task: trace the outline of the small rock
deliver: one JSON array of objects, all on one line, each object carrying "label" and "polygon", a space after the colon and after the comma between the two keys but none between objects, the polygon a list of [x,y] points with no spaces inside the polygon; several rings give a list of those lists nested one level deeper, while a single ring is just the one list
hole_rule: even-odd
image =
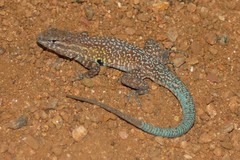
[{"label": "small rock", "polygon": [[211,45],[212,45],[216,44],[217,40],[218,39],[216,34],[214,33],[211,33],[207,34],[206,38],[206,42],[210,44]]},{"label": "small rock", "polygon": [[40,118],[45,119],[49,116],[47,114],[44,110],[40,110],[38,113],[40,117]]},{"label": "small rock", "polygon": [[209,52],[215,55],[218,53],[218,50],[212,46],[210,47],[209,48]]},{"label": "small rock", "polygon": [[231,139],[232,143],[233,141],[233,146],[237,152],[238,151],[240,154],[240,134],[236,132],[234,134],[234,131]]},{"label": "small rock", "polygon": [[201,7],[200,10],[200,14],[202,18],[206,18],[208,16],[209,10],[209,9],[205,7]]},{"label": "small rock", "polygon": [[221,132],[222,133],[224,134],[232,132],[234,129],[234,124],[230,123],[230,124],[225,125]]},{"label": "small rock", "polygon": [[56,156],[58,156],[62,154],[63,148],[63,147],[59,145],[57,146],[53,146],[51,150]]},{"label": "small rock", "polygon": [[213,138],[213,134],[207,133],[202,133],[204,134],[200,135],[199,139],[199,143],[208,143],[212,141],[214,137]]},{"label": "small rock", "polygon": [[186,58],[185,57],[182,57],[178,58],[173,59],[173,61],[172,61],[175,67],[179,68],[181,66],[186,62]]},{"label": "small rock", "polygon": [[137,15],[138,20],[145,22],[148,22],[151,18],[152,17],[148,14],[146,13],[142,13]]},{"label": "small rock", "polygon": [[6,50],[4,48],[0,47],[0,55],[3,55],[4,54]]},{"label": "small rock", "polygon": [[224,21],[225,21],[225,17],[221,15],[218,16],[219,20]]},{"label": "small rock", "polygon": [[0,1],[0,7],[4,7],[5,3],[4,0],[2,1]]},{"label": "small rock", "polygon": [[170,3],[169,2],[159,1],[152,4],[152,6],[154,11],[160,11],[167,10],[169,7]]},{"label": "small rock", "polygon": [[169,28],[167,32],[167,35],[170,41],[175,42],[178,37],[178,34],[176,29],[174,28]]},{"label": "small rock", "polygon": [[58,99],[57,98],[53,98],[53,100],[52,98],[46,108],[47,110],[54,109],[56,108],[58,103]]},{"label": "small rock", "polygon": [[26,116],[23,115],[18,118],[10,122],[9,127],[9,128],[13,129],[17,129],[22,128],[22,127],[27,125],[28,119]]},{"label": "small rock", "polygon": [[158,160],[160,159],[158,158],[162,156],[162,151],[159,149],[155,149],[157,150],[152,150],[148,153],[147,153],[149,157],[149,159],[154,160]]},{"label": "small rock", "polygon": [[222,158],[221,160],[232,160],[230,156],[227,154],[225,154]]},{"label": "small rock", "polygon": [[101,121],[106,122],[110,120],[116,120],[117,118],[117,116],[111,113],[108,112],[106,113],[102,116]]},{"label": "small rock", "polygon": [[184,158],[187,159],[193,159],[193,157],[187,154],[184,154]]},{"label": "small rock", "polygon": [[127,139],[129,135],[126,131],[121,131],[120,130],[119,135],[122,139]]},{"label": "small rock", "polygon": [[1,97],[0,99],[0,107],[1,107],[3,103],[3,99]]},{"label": "small rock", "polygon": [[136,5],[140,3],[140,0],[134,0],[133,3],[134,4]]},{"label": "small rock", "polygon": [[33,149],[36,150],[39,148],[39,144],[38,140],[31,136],[31,135],[27,135],[23,137],[22,140]]},{"label": "small rock", "polygon": [[57,115],[54,117],[53,118],[51,121],[56,127],[57,129],[61,128],[62,124],[63,124],[63,120],[61,116],[59,115]]},{"label": "small rock", "polygon": [[198,41],[194,41],[191,43],[191,47],[192,53],[198,55],[202,52],[203,48],[200,42]]},{"label": "small rock", "polygon": [[132,35],[136,32],[135,29],[128,27],[125,29],[125,31],[128,35]]},{"label": "small rock", "polygon": [[217,37],[217,42],[221,44],[222,45],[227,45],[229,42],[229,36],[227,35],[221,35]]},{"label": "small rock", "polygon": [[222,154],[222,149],[218,147],[214,149],[213,152],[217,157],[220,157]]},{"label": "small rock", "polygon": [[0,153],[3,153],[7,151],[8,149],[8,145],[4,143],[1,143],[0,148]]},{"label": "small rock", "polygon": [[236,114],[236,115],[240,115],[240,100],[238,96],[233,96],[232,98],[231,96],[229,103],[229,107],[231,111],[232,112]]},{"label": "small rock", "polygon": [[207,76],[207,80],[208,80],[213,83],[219,83],[220,81],[218,76],[214,73],[208,73]]},{"label": "small rock", "polygon": [[196,58],[189,58],[187,61],[188,64],[191,65],[195,65],[199,63],[198,59]]},{"label": "small rock", "polygon": [[76,128],[72,131],[72,136],[74,140],[78,142],[82,140],[87,134],[88,133],[85,127],[84,126],[80,126]]},{"label": "small rock", "polygon": [[191,3],[190,2],[187,6],[187,10],[192,13],[196,11],[196,7],[197,8],[195,4]]},{"label": "small rock", "polygon": [[228,150],[232,150],[233,148],[232,142],[230,141],[222,141],[224,142],[220,142],[220,145],[224,148]]},{"label": "small rock", "polygon": [[95,13],[92,6],[88,6],[84,8],[84,10],[87,20],[90,20],[88,21],[92,20],[92,19],[95,14]]},{"label": "small rock", "polygon": [[94,84],[92,79],[90,78],[85,78],[81,80],[82,85],[88,88],[90,88],[94,87]]},{"label": "small rock", "polygon": [[162,43],[165,49],[166,48],[172,48],[174,46],[173,42],[168,41],[166,42],[162,42]]},{"label": "small rock", "polygon": [[86,1],[87,0],[73,0],[74,3],[82,3]]},{"label": "small rock", "polygon": [[202,20],[201,19],[199,15],[194,15],[194,13],[191,17],[191,19],[193,22],[194,23],[198,23]]},{"label": "small rock", "polygon": [[207,114],[212,118],[214,118],[217,114],[216,110],[215,110],[213,105],[212,104],[208,104],[210,105],[207,105],[206,110]]},{"label": "small rock", "polygon": [[154,138],[157,143],[163,146],[164,144],[164,139],[165,138],[161,137],[158,136]]}]

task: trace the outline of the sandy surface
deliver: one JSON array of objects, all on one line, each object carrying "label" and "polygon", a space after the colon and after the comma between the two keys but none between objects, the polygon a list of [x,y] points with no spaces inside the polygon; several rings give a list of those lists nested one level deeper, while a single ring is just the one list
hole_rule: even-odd
[{"label": "sandy surface", "polygon": [[[148,3],[138,0],[121,0],[117,1],[105,0],[82,0],[78,1],[68,0],[54,0],[50,2],[46,0],[0,0],[0,126],[0,159],[9,160],[40,159],[62,160],[89,159],[133,159],[137,160],[150,159],[154,160],[163,159],[206,159],[235,160],[240,158],[240,48],[240,1],[234,0],[230,1],[198,0],[187,2],[174,1],[170,2],[157,0]],[[132,91],[117,81],[123,73],[114,69],[102,68],[98,76],[80,81],[73,81],[76,77],[77,73],[87,71],[82,66],[75,62],[58,56],[39,47],[36,43],[36,37],[42,31],[51,27],[75,31],[87,31],[90,35],[113,36],[123,39],[142,47],[146,39],[153,38],[161,43],[163,47],[177,49],[188,53],[188,57],[178,54],[172,54],[171,59],[177,66],[176,73],[189,89],[195,101],[197,113],[195,125],[188,133],[180,137],[171,139],[158,137],[145,133],[113,115],[96,106],[67,99],[65,94],[73,94],[97,99],[133,116],[163,127],[176,126],[182,118],[180,105],[174,96],[166,89],[147,80],[151,88],[150,93],[139,97],[143,106],[141,109],[133,97],[128,104],[126,96]]]}]

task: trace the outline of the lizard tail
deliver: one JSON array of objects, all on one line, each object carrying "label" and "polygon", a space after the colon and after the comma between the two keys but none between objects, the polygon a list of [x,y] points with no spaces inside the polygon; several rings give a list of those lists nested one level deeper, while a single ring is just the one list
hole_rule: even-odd
[{"label": "lizard tail", "polygon": [[184,134],[189,130],[190,130],[194,123],[195,119],[195,110],[192,98],[190,94],[183,83],[179,80],[181,84],[182,84],[180,88],[173,90],[174,94],[179,100],[182,106],[183,110],[184,119],[183,120],[177,127],[173,128],[164,128],[156,127],[148,123],[146,123],[137,119],[132,117],[132,116],[125,114],[119,110],[115,109],[114,108],[109,106],[94,99],[90,99],[77,96],[69,95],[66,96],[66,97],[77,100],[83,102],[85,102],[96,105],[116,115],[122,119],[135,126],[138,128],[142,129],[144,131],[157,136],[167,137],[171,138],[180,136]]}]

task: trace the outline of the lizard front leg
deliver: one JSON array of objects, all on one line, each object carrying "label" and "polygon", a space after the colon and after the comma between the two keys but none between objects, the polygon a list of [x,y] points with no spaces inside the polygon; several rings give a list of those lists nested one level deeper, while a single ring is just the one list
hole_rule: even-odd
[{"label": "lizard front leg", "polygon": [[100,65],[94,61],[90,60],[86,60],[81,58],[75,58],[75,60],[81,64],[83,66],[88,69],[89,69],[88,71],[84,73],[80,73],[78,77],[79,80],[80,78],[80,80],[84,78],[91,78],[95,76],[99,73],[100,69]]}]

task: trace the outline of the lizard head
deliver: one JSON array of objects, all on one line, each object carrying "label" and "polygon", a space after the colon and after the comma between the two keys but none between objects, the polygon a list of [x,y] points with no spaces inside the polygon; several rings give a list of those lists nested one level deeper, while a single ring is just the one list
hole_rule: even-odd
[{"label": "lizard head", "polygon": [[75,47],[74,46],[73,44],[78,41],[79,38],[87,38],[88,36],[86,32],[76,33],[72,33],[67,31],[61,30],[55,28],[52,28],[40,33],[37,38],[37,44],[41,47],[48,50],[52,51],[59,55],[70,58],[71,59],[75,58],[77,55],[77,54],[71,46]]}]

